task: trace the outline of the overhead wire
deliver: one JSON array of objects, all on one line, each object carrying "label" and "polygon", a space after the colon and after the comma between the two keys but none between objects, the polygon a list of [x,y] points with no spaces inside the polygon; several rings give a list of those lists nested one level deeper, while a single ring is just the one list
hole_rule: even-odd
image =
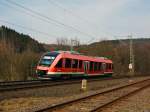
[{"label": "overhead wire", "polygon": [[[70,14],[79,19],[79,17],[81,21],[82,20],[84,22],[89,23],[87,20],[80,16],[76,14],[72,11],[69,9],[62,6],[63,5],[59,3],[61,2],[58,3],[58,0],[48,0],[48,2],[59,8],[64,10],[66,12]],[[124,44],[125,46],[125,43],[120,40],[115,36],[113,37],[121,42],[120,43]],[[95,40],[95,38],[91,38],[87,43],[87,44],[91,43],[91,41]],[[94,24],[95,28],[96,27],[98,26]],[[90,24],[91,24],[91,23],[90,22]]]},{"label": "overhead wire", "polygon": [[[26,26],[20,25],[13,23],[12,23],[9,21],[4,20],[0,19],[1,22],[9,24],[15,26],[20,27],[20,28],[28,30],[33,31],[37,33],[39,33],[45,35],[49,37],[59,37],[55,35],[54,35],[44,32],[37,30],[33,28],[30,28]],[[13,7],[9,4],[8,4],[1,2],[0,5],[5,6],[7,6],[13,9],[14,10],[24,14],[28,15],[37,19],[40,19],[41,21],[50,22],[48,21],[44,21],[46,20],[37,16],[27,12],[23,10],[18,10],[17,8]]]},{"label": "overhead wire", "polygon": [[7,1],[9,3],[21,8],[25,10],[38,16],[46,19],[47,20],[51,21],[55,23],[63,26],[70,29],[80,33],[89,37],[93,37],[96,38],[94,36],[87,33],[81,31],[73,27],[74,26],[67,25],[57,20],[44,15],[39,12],[33,10],[24,6],[17,3],[11,0],[4,0]]},{"label": "overhead wire", "polygon": [[56,37],[56,36],[48,34],[49,33],[44,32],[31,28],[21,25],[17,24],[4,20],[0,19],[0,23],[1,22],[11,25],[22,28],[23,29],[24,29],[38,33],[45,35],[49,37]]},{"label": "overhead wire", "polygon": [[[18,9],[13,7],[14,9],[18,11],[23,12],[27,15],[29,15],[37,19],[41,19],[39,20],[49,23],[53,24],[52,23],[52,22],[59,23],[57,24],[61,25],[71,28],[71,29],[81,33],[85,35],[89,35],[87,36],[92,37],[88,42],[89,43],[95,39],[95,37],[80,31],[81,30],[75,29],[74,28],[74,27],[66,25],[65,24],[58,21],[54,19],[48,17],[42,14],[31,9],[25,7],[15,2],[10,0],[6,0],[7,2],[14,5],[19,7],[23,9],[25,9],[23,10],[18,10]],[[48,36],[50,34],[43,32],[30,28],[24,27],[25,28],[29,30],[29,29],[35,32],[41,33]],[[60,5],[54,4],[61,8],[62,8],[64,7],[58,6]],[[117,35],[116,37],[115,35],[114,38],[118,40]],[[120,40],[119,41],[122,43],[125,43]],[[6,5],[10,7],[8,4],[3,4]],[[67,9],[64,8],[64,10],[68,11],[67,10]],[[7,20],[7,24],[8,22],[10,25],[10,21],[9,23]],[[17,25],[19,27],[22,25]],[[49,0],[47,1],[51,1],[53,0]],[[29,12],[25,12],[27,11],[28,11]],[[14,23],[13,25],[15,25]],[[56,23],[55,25],[57,25]],[[55,35],[54,37],[56,37]],[[25,10],[26,11],[23,11]],[[12,25],[12,22],[11,24]]]},{"label": "overhead wire", "polygon": [[35,15],[24,10],[18,10],[17,8],[13,7],[9,4],[3,3],[1,1],[0,5],[1,5],[5,6],[3,5],[10,7],[15,10],[22,13],[30,16],[40,20],[47,23],[47,22],[52,24],[53,23],[47,20],[45,20],[45,19]]},{"label": "overhead wire", "polygon": [[48,0],[48,2],[59,8],[63,10],[69,14],[70,14],[75,17],[79,20],[86,23],[87,25],[87,23],[91,26],[93,26],[98,27],[98,26],[90,22],[86,19],[83,17],[82,17],[76,13],[75,13],[70,9],[66,8],[61,4],[57,2],[59,1],[55,0]]},{"label": "overhead wire", "polygon": [[[59,8],[70,14],[79,20],[87,24],[88,23],[91,27],[91,25],[96,27],[97,29],[98,27],[98,26],[89,22],[88,20],[75,13],[71,10],[62,6],[63,5],[57,2],[59,1],[55,0],[48,0],[49,3],[54,5],[54,6]],[[92,43],[90,42],[96,39],[92,37],[90,40],[88,40],[87,44]]]}]

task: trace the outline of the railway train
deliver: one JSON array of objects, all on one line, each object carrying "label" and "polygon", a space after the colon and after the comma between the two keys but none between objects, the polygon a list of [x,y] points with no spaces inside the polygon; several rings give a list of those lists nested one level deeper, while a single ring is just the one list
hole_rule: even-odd
[{"label": "railway train", "polygon": [[111,76],[113,73],[113,64],[112,60],[110,60],[104,57],[98,57],[86,56],[79,53],[75,51],[51,51],[53,52],[48,52],[43,55],[40,60],[36,68],[36,74],[37,78],[49,79],[50,78],[59,78],[66,79],[74,77],[82,77],[99,76]]}]

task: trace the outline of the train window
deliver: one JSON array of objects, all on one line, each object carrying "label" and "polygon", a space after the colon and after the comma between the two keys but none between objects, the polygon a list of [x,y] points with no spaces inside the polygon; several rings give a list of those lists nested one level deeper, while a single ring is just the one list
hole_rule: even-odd
[{"label": "train window", "polygon": [[97,62],[96,70],[98,71],[99,69],[99,63]]},{"label": "train window", "polygon": [[81,60],[79,60],[79,68],[82,68],[82,65],[83,61]]},{"label": "train window", "polygon": [[72,68],[77,68],[78,66],[78,60],[77,59],[73,59],[72,62]]},{"label": "train window", "polygon": [[110,64],[108,64],[108,68],[106,69],[110,69]]},{"label": "train window", "polygon": [[98,65],[98,69],[100,72],[101,68],[101,63],[99,61]]},{"label": "train window", "polygon": [[90,71],[93,71],[93,62],[91,60],[90,65]]},{"label": "train window", "polygon": [[108,69],[110,69],[110,64],[108,64]]},{"label": "train window", "polygon": [[109,64],[107,62],[106,67],[106,69],[109,69]]},{"label": "train window", "polygon": [[109,64],[109,69],[112,69],[112,66],[111,68],[112,64]]},{"label": "train window", "polygon": [[97,70],[99,70],[99,63],[97,63]]},{"label": "train window", "polygon": [[56,65],[56,68],[62,68],[62,59],[60,59]]},{"label": "train window", "polygon": [[65,64],[65,68],[71,68],[71,59],[67,58],[66,57]]},{"label": "train window", "polygon": [[94,71],[97,71],[97,62],[94,62]]}]

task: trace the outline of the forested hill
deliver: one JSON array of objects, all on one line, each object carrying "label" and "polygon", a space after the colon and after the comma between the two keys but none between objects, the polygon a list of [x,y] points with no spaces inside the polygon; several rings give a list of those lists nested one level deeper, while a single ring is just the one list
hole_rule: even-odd
[{"label": "forested hill", "polygon": [[0,29],[0,41],[4,41],[10,45],[11,44],[14,48],[16,52],[21,53],[24,51],[31,50],[29,51],[38,52],[36,53],[40,52],[45,51],[45,50],[42,44],[41,44],[37,41],[30,37],[30,36],[22,34],[23,33],[19,33],[14,30],[11,29],[4,26],[1,26]]}]

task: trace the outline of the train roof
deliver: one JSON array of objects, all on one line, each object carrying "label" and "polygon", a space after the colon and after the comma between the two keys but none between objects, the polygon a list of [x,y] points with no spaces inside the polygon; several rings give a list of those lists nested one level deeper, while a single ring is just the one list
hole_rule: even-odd
[{"label": "train roof", "polygon": [[96,61],[100,62],[98,61],[103,62],[112,63],[112,60],[109,59],[105,57],[101,57],[87,56],[83,55],[83,54],[76,51],[51,51],[53,52],[48,52],[48,54],[55,54],[59,55],[57,54],[65,55],[63,56],[70,58],[68,57],[72,58],[85,60]]}]

